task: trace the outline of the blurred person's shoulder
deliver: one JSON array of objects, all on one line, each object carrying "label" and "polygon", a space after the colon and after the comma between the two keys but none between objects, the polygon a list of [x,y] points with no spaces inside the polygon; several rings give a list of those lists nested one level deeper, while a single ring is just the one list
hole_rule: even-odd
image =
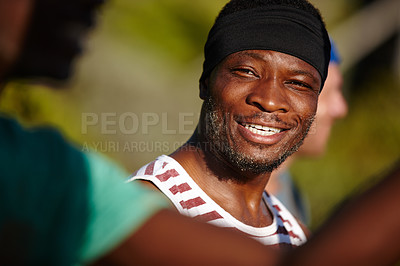
[{"label": "blurred person's shoulder", "polygon": [[52,127],[36,127],[28,128],[23,126],[14,119],[1,115],[0,118],[0,140],[1,144],[0,159],[3,166],[2,170],[10,169],[10,174],[16,175],[28,172],[34,175],[41,176],[59,174],[57,175],[71,174],[71,166],[75,166],[73,171],[77,171],[80,167],[84,167],[84,155],[73,145],[66,141],[62,134]]},{"label": "blurred person's shoulder", "polygon": [[[2,242],[8,243],[10,239],[18,239],[18,245],[8,245],[1,255],[7,254],[9,260],[14,261],[17,257],[23,265],[27,261],[33,261],[43,265],[64,265],[60,262],[72,263],[78,255],[83,236],[88,220],[88,210],[87,195],[89,180],[84,155],[77,149],[68,143],[58,131],[52,128],[26,128],[14,119],[0,115],[0,206],[3,211],[0,217],[0,227],[2,232],[8,231],[0,237]],[[19,253],[21,249],[30,250],[29,254],[14,256]]]}]

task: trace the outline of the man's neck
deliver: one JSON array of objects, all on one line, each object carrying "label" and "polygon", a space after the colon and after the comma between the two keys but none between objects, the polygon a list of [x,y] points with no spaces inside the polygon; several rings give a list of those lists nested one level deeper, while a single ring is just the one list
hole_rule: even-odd
[{"label": "man's neck", "polygon": [[260,174],[256,174],[249,172],[244,172],[236,169],[219,156],[211,151],[205,142],[201,142],[195,134],[188,142],[172,154],[171,157],[178,161],[186,171],[205,193],[207,193],[213,200],[237,219],[249,225],[259,227],[268,225],[272,222],[270,213],[267,209],[262,199],[264,189],[270,176],[270,173]]},{"label": "man's neck", "polygon": [[270,194],[275,195],[282,189],[282,185],[280,181],[279,176],[288,171],[295,158],[295,155],[292,155],[283,162],[277,169],[272,172],[268,182],[265,190]]}]

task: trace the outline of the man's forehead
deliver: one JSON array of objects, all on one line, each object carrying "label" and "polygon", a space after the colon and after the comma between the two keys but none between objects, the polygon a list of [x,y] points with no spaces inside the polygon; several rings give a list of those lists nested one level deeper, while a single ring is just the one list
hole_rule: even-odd
[{"label": "man's forehead", "polygon": [[318,71],[321,78],[321,87],[326,78],[330,51],[330,41],[323,22],[321,18],[299,9],[293,7],[277,5],[279,6],[268,6],[246,9],[241,11],[230,13],[216,21],[210,31],[204,49],[204,55],[203,72],[200,80],[204,80],[219,63],[232,53],[244,50],[255,49],[268,49],[282,52],[294,55],[310,64]]},{"label": "man's forehead", "polygon": [[308,63],[300,58],[297,57],[283,52],[272,50],[259,49],[256,49],[252,50],[245,50],[236,52],[230,55],[231,56],[241,57],[244,58],[249,57],[257,59],[264,60],[268,59],[272,57],[281,57],[289,59],[289,60],[303,62],[307,64],[309,64]]},{"label": "man's forehead", "polygon": [[[277,51],[271,50],[244,50],[232,54],[227,57],[227,59],[232,58],[250,58],[262,61],[266,61],[270,59],[274,60],[279,57],[279,58],[283,58],[290,62],[288,68],[293,67],[300,74],[305,74],[310,72],[315,73],[319,77],[318,70],[307,62],[295,56]],[[300,69],[304,69],[303,71]],[[296,67],[293,66],[296,65]]]}]

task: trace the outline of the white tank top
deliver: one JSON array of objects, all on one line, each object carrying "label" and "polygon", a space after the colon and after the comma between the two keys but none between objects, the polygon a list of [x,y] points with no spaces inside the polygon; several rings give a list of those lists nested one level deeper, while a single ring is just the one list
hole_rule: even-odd
[{"label": "white tank top", "polygon": [[159,188],[171,201],[181,214],[218,226],[240,231],[266,245],[293,246],[298,246],[306,242],[306,236],[297,221],[283,205],[281,202],[272,195],[264,193],[263,200],[273,215],[273,221],[271,225],[264,227],[255,227],[247,225],[238,220],[220,206],[207,195],[194,181],[180,164],[172,158],[166,155],[162,155],[152,162],[142,167],[129,178],[129,181],[138,180],[146,180],[151,182]]}]

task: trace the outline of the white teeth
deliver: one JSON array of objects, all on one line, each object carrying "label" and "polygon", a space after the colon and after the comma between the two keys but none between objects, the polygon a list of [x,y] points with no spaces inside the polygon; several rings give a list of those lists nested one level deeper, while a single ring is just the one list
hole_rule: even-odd
[{"label": "white teeth", "polygon": [[282,131],[281,129],[264,126],[255,124],[245,124],[245,128],[254,133],[263,136],[270,136],[278,133]]}]

